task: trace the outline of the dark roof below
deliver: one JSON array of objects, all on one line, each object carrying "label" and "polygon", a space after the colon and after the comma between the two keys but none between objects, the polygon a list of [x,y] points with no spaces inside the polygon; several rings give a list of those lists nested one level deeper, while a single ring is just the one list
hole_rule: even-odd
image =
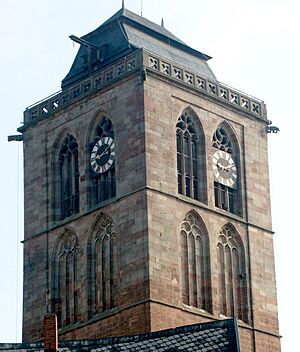
[{"label": "dark roof below", "polygon": [[[59,351],[68,351],[73,352],[82,351],[105,352],[148,352],[152,351],[169,352],[177,352],[181,351],[188,352],[198,351],[205,352],[213,351],[226,352],[240,352],[237,328],[237,323],[233,318],[227,320],[217,321],[186,326],[145,334],[130,336],[90,340],[64,341],[59,344]],[[21,349],[24,351],[43,351],[43,344],[0,344],[0,351],[11,351]]]}]

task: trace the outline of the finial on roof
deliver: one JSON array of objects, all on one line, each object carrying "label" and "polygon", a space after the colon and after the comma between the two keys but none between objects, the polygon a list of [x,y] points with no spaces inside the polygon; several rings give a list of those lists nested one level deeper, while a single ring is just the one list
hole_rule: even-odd
[{"label": "finial on roof", "polygon": [[161,26],[164,27],[164,19],[162,18],[161,22]]},{"label": "finial on roof", "polygon": [[125,7],[125,0],[122,0],[122,8],[124,11]]}]

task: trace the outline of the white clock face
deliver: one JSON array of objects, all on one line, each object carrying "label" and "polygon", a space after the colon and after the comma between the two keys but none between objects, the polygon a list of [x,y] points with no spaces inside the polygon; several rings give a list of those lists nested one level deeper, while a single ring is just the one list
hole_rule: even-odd
[{"label": "white clock face", "polygon": [[215,180],[216,181],[228,187],[232,188],[236,188],[237,180],[237,169],[235,163],[230,154],[225,152],[221,150],[219,150],[214,153],[213,160],[213,169]]},{"label": "white clock face", "polygon": [[91,167],[95,173],[96,173],[100,174],[106,172],[113,165],[115,158],[115,147],[114,140],[110,137],[102,137],[94,146],[91,153],[90,161]]}]

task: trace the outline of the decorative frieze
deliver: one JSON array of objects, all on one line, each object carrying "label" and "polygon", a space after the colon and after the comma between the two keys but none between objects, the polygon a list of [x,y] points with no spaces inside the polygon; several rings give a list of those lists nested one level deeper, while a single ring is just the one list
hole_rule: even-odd
[{"label": "decorative frieze", "polygon": [[221,83],[217,81],[212,81],[205,77],[200,76],[183,67],[181,67],[158,57],[146,53],[145,66],[147,66],[151,69],[173,78],[186,84],[194,87],[209,94],[209,95],[226,102],[230,105],[232,105],[259,117],[267,119],[264,108],[264,104],[261,100],[254,98]]},{"label": "decorative frieze", "polygon": [[197,89],[213,97],[254,115],[262,118],[267,119],[263,102],[225,85],[219,82],[201,76],[185,68],[161,58],[153,56],[144,50],[140,50],[126,57],[116,63],[105,68],[104,70],[96,72],[86,79],[76,83],[72,86],[51,96],[40,102],[27,108],[24,114],[24,124],[30,124],[39,118],[43,118],[49,115],[55,111],[66,106],[77,99],[85,96],[105,87],[121,78],[131,72],[140,69],[142,65],[169,77],[170,78]]},{"label": "decorative frieze", "polygon": [[60,91],[40,102],[27,108],[24,114],[24,124],[32,123],[39,118],[44,118],[57,110],[65,107],[72,102],[80,98],[98,90],[125,76],[128,73],[138,69],[141,65],[138,56],[141,53],[137,53],[124,58],[116,63],[107,67],[103,71],[97,72],[88,78],[78,83],[67,89]]}]

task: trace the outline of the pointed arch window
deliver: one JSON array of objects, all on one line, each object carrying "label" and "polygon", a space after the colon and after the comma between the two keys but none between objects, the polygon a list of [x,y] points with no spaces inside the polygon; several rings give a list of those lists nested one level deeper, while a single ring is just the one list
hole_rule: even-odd
[{"label": "pointed arch window", "polygon": [[219,235],[217,247],[218,253],[218,266],[219,270],[218,275],[219,301],[220,313],[226,316],[235,317],[247,323],[249,322],[248,313],[247,275],[246,275],[245,252],[241,237],[231,225],[224,226]]},{"label": "pointed arch window", "polygon": [[199,218],[194,215],[196,214],[189,213],[182,222],[180,232],[181,254],[182,289],[182,295],[183,303],[211,312],[211,295],[210,266],[209,243],[208,236],[201,223]]},{"label": "pointed arch window", "polygon": [[103,116],[94,129],[92,140],[89,145],[90,165],[90,181],[91,179],[90,195],[91,205],[94,206],[114,197],[115,197],[116,193],[115,170],[115,155],[114,132],[113,124],[107,116]]},{"label": "pointed arch window", "polygon": [[242,215],[242,211],[239,184],[239,158],[237,145],[233,144],[225,128],[221,126],[214,132],[212,144],[215,149],[213,159],[214,183],[214,188],[215,206],[234,214]]},{"label": "pointed arch window", "polygon": [[182,194],[200,201],[206,201],[206,188],[205,153],[205,148],[203,132],[201,128],[196,128],[196,118],[187,108],[179,118],[176,125],[177,163],[178,193]]},{"label": "pointed arch window", "polygon": [[59,327],[61,327],[77,322],[78,318],[78,297],[78,258],[79,246],[78,237],[73,233],[66,230],[61,236],[57,243],[53,254],[52,271],[52,312],[57,314]]},{"label": "pointed arch window", "polygon": [[59,154],[59,164],[60,186],[60,206],[61,212],[60,216],[61,220],[70,217],[70,216],[79,212],[79,175],[78,152],[78,144],[76,140],[72,135],[68,134],[64,140],[61,146]]},{"label": "pointed arch window", "polygon": [[106,216],[102,215],[95,225],[92,234],[89,245],[89,261],[88,265],[89,269],[90,284],[89,289],[89,316],[91,317],[102,312],[110,309],[114,306],[115,284],[114,280],[116,270],[115,266],[116,254],[116,235],[114,225],[112,219]]}]

